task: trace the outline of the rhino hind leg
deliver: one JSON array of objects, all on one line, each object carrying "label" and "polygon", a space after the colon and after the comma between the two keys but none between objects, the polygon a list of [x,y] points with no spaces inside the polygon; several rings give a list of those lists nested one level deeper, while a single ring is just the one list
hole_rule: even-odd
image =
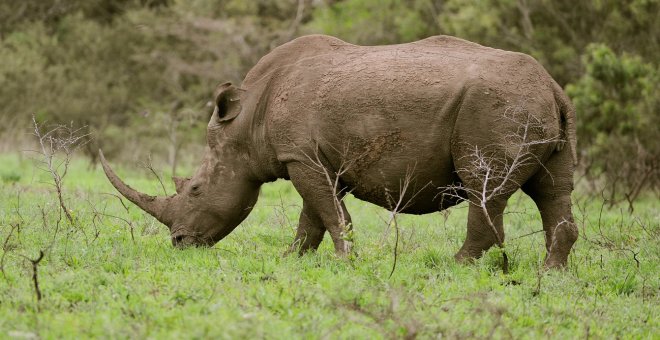
[{"label": "rhino hind leg", "polygon": [[[507,202],[506,198],[500,197],[486,203],[487,216],[481,206],[472,202],[470,203],[468,215],[467,235],[463,245],[455,256],[457,261],[463,263],[468,263],[482,256],[483,253],[498,243],[498,236],[502,242],[504,242],[503,213]],[[499,235],[495,235],[493,229],[488,221],[489,218]]]},{"label": "rhino hind leg", "polygon": [[571,210],[571,200],[570,195],[561,195],[556,197],[548,196],[542,196],[533,198],[541,214],[545,234],[547,254],[545,265],[546,268],[560,268],[566,266],[569,254],[572,247],[578,237],[578,230],[573,218]]},{"label": "rhino hind leg", "polygon": [[469,262],[480,257],[491,247],[498,244],[504,245],[505,235],[503,225],[503,214],[509,198],[542,167],[536,160],[551,146],[541,145],[531,148],[528,155],[520,150],[520,148],[510,142],[517,134],[517,125],[501,123],[497,118],[502,113],[483,113],[479,115],[468,115],[460,111],[452,143],[452,154],[455,170],[465,191],[469,206],[466,238],[464,244],[455,256],[458,262]]},{"label": "rhino hind leg", "polygon": [[573,168],[572,157],[567,147],[553,154],[544,164],[544,167],[522,186],[523,191],[532,198],[540,212],[545,233],[545,239],[547,255],[544,265],[548,268],[559,268],[565,266],[571,249],[578,237],[578,230],[571,211],[571,193],[573,189]]},{"label": "rhino hind leg", "polygon": [[[465,151],[462,156],[456,157],[455,164],[458,174],[465,189],[469,206],[466,238],[464,244],[455,256],[458,262],[469,262],[482,256],[482,254],[493,246],[499,244],[504,244],[505,236],[503,225],[503,214],[510,196],[520,188],[519,183],[524,183],[530,176],[531,169],[523,168],[506,176],[506,169],[499,169],[494,165],[492,169],[486,170],[475,165],[481,164],[478,160],[479,156]],[[503,156],[492,153],[489,157],[496,159]],[[493,161],[491,164],[501,164]]]},{"label": "rhino hind leg", "polygon": [[[328,231],[333,241],[337,255],[346,256],[351,252],[352,244],[350,237],[352,229],[351,218],[342,200],[343,196],[341,188],[333,188],[328,181],[328,175],[334,184],[333,171],[328,169],[319,169],[314,165],[310,165],[299,162],[287,163],[288,174],[294,186],[303,199],[303,205],[316,215],[317,219],[309,220],[310,224],[320,220],[324,229]],[[320,228],[317,224],[313,227],[303,224],[299,229],[299,237],[309,236],[308,231],[313,228],[312,237],[309,241],[309,246],[314,246],[316,242],[320,243],[322,236],[318,237],[316,233]],[[301,217],[305,222],[307,217]]]},{"label": "rhino hind leg", "polygon": [[293,243],[287,252],[287,254],[292,253],[297,253],[301,255],[309,251],[313,251],[317,249],[322,241],[326,230],[321,219],[318,216],[318,214],[310,208],[308,204],[303,203],[303,208],[300,215],[298,229]]}]

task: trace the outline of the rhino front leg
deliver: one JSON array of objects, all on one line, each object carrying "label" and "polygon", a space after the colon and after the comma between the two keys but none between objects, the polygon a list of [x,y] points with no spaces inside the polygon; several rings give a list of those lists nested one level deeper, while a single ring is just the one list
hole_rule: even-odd
[{"label": "rhino front leg", "polygon": [[308,251],[312,251],[317,249],[323,239],[326,230],[322,221],[318,216],[315,211],[312,210],[307,203],[303,203],[303,207],[300,215],[298,229],[293,243],[287,252],[287,254],[296,252],[301,255]]},{"label": "rhino front leg", "polygon": [[322,225],[329,233],[333,241],[336,253],[342,257],[350,253],[352,246],[351,242],[347,239],[347,235],[351,230],[351,218],[342,200],[342,196],[338,188],[336,191],[327,179],[330,178],[330,182],[334,183],[334,172],[328,169],[318,169],[298,162],[294,162],[287,165],[289,176],[294,186],[301,196],[303,200],[304,207],[309,207],[309,210],[316,214]]}]

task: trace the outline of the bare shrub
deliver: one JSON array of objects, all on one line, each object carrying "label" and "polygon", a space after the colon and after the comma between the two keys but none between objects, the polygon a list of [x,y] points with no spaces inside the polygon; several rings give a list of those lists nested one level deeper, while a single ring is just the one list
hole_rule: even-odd
[{"label": "bare shrub", "polygon": [[[34,133],[40,148],[37,152],[40,158],[40,169],[46,172],[51,176],[58,200],[60,208],[65,215],[70,225],[74,226],[74,220],[66,204],[63,194],[63,182],[68,172],[73,153],[89,141],[89,134],[80,132],[86,131],[85,128],[74,128],[72,123],[69,125],[57,125],[46,131],[42,131],[42,126],[38,124],[34,115],[32,118]],[[62,157],[58,157],[57,154],[62,154]]]},{"label": "bare shrub", "polygon": [[[352,227],[350,224],[344,224],[348,219],[342,207],[343,200],[350,192],[346,187],[341,184],[341,176],[347,173],[355,163],[361,159],[364,155],[350,156],[350,144],[346,143],[341,150],[334,148],[334,151],[339,153],[342,160],[337,170],[332,171],[328,169],[328,165],[323,162],[320,153],[319,146],[317,143],[312,154],[304,153],[310,163],[308,167],[318,173],[323,175],[332,193],[334,209],[337,215],[337,218],[343,230],[342,238],[347,242],[345,251],[349,251],[354,241]],[[398,258],[398,253],[400,233],[397,217],[403,211],[411,204],[416,196],[432,183],[427,183],[414,192],[411,192],[411,185],[415,177],[415,171],[416,165],[407,168],[405,176],[399,182],[399,187],[396,189],[384,188],[384,194],[387,200],[389,213],[387,221],[384,221],[386,226],[383,240],[393,227],[395,231],[395,242],[393,250],[393,262],[389,277],[391,278],[395,271]]]},{"label": "bare shrub", "polygon": [[33,151],[37,154],[37,167],[49,175],[52,182],[48,183],[53,186],[57,201],[57,211],[54,222],[51,218],[51,212],[48,205],[38,207],[40,214],[38,215],[43,229],[40,233],[47,233],[46,242],[38,246],[37,256],[28,256],[17,246],[11,246],[10,242],[14,236],[20,232],[21,228],[36,224],[36,221],[26,221],[20,213],[21,208],[20,191],[17,195],[15,213],[19,220],[11,224],[11,228],[2,245],[3,254],[0,258],[0,270],[6,280],[5,263],[8,255],[12,254],[31,263],[31,279],[37,303],[38,310],[43,296],[40,286],[39,273],[39,266],[54,246],[64,220],[72,227],[78,226],[78,222],[68,207],[64,192],[64,184],[74,152],[84,145],[88,140],[88,134],[80,132],[85,128],[77,129],[70,125],[57,125],[48,129],[37,123],[36,118],[32,116],[33,132],[37,140],[38,149]]},{"label": "bare shrub", "polygon": [[427,183],[414,193],[406,200],[404,200],[410,188],[410,184],[414,178],[415,167],[409,167],[406,172],[404,178],[400,180],[398,194],[398,198],[393,197],[390,190],[386,189],[386,196],[388,201],[390,213],[385,234],[387,234],[392,226],[395,228],[395,241],[393,253],[393,261],[392,268],[388,277],[391,278],[395,271],[398,257],[398,251],[400,232],[397,217],[400,212],[406,209],[416,196],[431,183]]}]

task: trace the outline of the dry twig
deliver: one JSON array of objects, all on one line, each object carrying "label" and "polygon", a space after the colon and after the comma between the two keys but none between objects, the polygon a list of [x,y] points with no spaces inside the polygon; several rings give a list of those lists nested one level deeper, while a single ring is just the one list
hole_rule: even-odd
[{"label": "dry twig", "polygon": [[[74,219],[66,205],[63,195],[63,183],[64,179],[68,173],[69,167],[73,153],[79,148],[83,146],[89,141],[88,134],[81,133],[85,128],[74,129],[72,125],[58,125],[46,132],[42,132],[41,126],[37,122],[33,115],[32,119],[35,137],[37,137],[40,148],[38,152],[42,158],[41,163],[46,168],[42,168],[45,172],[49,173],[53,181],[60,207],[72,227],[74,224]],[[64,158],[61,160],[56,159],[56,154],[60,152],[64,154]]]}]

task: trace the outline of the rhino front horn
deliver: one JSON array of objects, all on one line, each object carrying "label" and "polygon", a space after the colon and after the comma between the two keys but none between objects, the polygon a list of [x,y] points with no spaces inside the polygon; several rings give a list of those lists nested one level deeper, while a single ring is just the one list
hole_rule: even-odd
[{"label": "rhino front horn", "polygon": [[99,150],[100,161],[107,177],[111,183],[123,196],[154,217],[164,224],[169,226],[170,222],[165,217],[163,213],[167,205],[167,199],[162,197],[151,196],[137,191],[126,184],[116,175],[106,160],[101,150]]}]

